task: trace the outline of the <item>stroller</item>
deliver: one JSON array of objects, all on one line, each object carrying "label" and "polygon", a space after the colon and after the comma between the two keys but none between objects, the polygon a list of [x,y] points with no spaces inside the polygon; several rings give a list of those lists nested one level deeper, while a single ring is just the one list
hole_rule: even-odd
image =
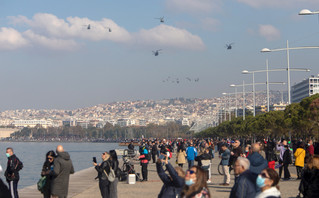
[{"label": "stroller", "polygon": [[129,174],[135,174],[136,178],[136,181],[140,181],[140,174],[135,172],[134,165],[132,162],[132,160],[135,156],[135,153],[128,152],[128,149],[125,149],[124,151],[123,160],[123,164],[120,176],[120,181],[126,181]]}]

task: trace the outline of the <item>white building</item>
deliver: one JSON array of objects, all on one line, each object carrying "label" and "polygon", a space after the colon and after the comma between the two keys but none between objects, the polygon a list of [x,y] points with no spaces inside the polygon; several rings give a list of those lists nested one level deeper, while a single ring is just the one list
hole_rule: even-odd
[{"label": "white building", "polygon": [[292,102],[294,103],[299,102],[304,98],[311,96],[317,93],[319,93],[319,74],[316,76],[312,76],[307,79],[303,80],[303,81],[292,86],[291,93]]},{"label": "white building", "polygon": [[51,121],[43,120],[14,120],[12,124],[16,127],[21,128],[26,127],[30,127],[32,128],[38,125],[39,125],[44,128],[51,127],[52,127],[52,123]]}]

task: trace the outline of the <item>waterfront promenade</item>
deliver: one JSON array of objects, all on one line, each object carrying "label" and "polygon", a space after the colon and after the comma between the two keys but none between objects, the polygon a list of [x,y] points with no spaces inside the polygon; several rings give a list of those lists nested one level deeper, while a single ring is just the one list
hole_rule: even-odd
[{"label": "waterfront promenade", "polygon": [[[156,168],[155,164],[150,163],[148,167],[148,174],[149,174],[147,182],[136,182],[136,184],[128,184],[125,182],[118,182],[118,198],[141,198],[156,197],[160,191],[162,186],[162,182],[157,175]],[[98,185],[98,181],[93,179],[98,175],[93,167],[77,172],[71,176],[70,180],[69,193],[68,197],[79,198],[97,198],[101,197]],[[223,176],[219,175],[217,171],[217,166],[220,161],[218,157],[212,160],[212,183],[208,184],[209,189],[212,197],[225,198],[229,197],[230,191],[232,186],[234,182],[234,175],[231,175],[231,185],[228,187],[221,186],[218,184],[223,182]],[[295,197],[298,193],[298,188],[300,180],[293,179],[289,181],[285,181],[281,180],[279,184],[282,195],[281,197],[286,198]],[[19,190],[19,194],[21,198],[41,198],[42,196],[36,188],[36,184],[32,186]],[[295,167],[291,165],[290,169],[293,178],[296,178],[295,171]],[[135,170],[139,173],[141,172],[140,167],[138,161],[135,164]],[[174,157],[170,161],[175,163],[175,159]],[[187,164],[184,165],[184,171],[187,167]]]}]

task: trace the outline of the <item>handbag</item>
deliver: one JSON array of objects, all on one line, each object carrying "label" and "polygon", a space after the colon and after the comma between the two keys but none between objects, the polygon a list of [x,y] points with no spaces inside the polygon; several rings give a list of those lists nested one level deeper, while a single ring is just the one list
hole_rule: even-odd
[{"label": "handbag", "polygon": [[37,187],[40,192],[43,193],[44,187],[46,183],[46,178],[47,180],[46,176],[42,176],[38,181],[37,183]]},{"label": "handbag", "polygon": [[109,164],[110,168],[110,172],[108,175],[104,169],[104,172],[106,175],[109,181],[112,182],[115,180],[116,176],[114,171],[110,165],[108,161],[107,163]]}]

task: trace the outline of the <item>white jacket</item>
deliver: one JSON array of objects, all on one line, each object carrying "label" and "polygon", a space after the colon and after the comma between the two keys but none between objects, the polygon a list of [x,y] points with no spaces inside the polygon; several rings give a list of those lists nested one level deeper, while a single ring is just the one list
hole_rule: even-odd
[{"label": "white jacket", "polygon": [[262,192],[259,192],[256,196],[256,198],[265,198],[269,196],[280,197],[280,195],[281,195],[279,190],[275,187],[272,187]]}]

